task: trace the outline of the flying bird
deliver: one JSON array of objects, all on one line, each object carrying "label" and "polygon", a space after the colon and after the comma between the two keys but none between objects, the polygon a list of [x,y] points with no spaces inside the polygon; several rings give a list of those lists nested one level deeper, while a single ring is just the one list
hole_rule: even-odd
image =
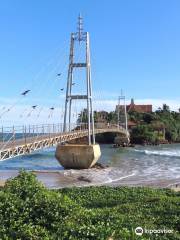
[{"label": "flying bird", "polygon": [[32,106],[32,108],[34,109],[38,106],[36,105]]},{"label": "flying bird", "polygon": [[24,96],[29,92],[31,91],[29,90],[27,90],[23,92],[20,94]]},{"label": "flying bird", "polygon": [[74,83],[72,83],[72,86],[76,84]]},{"label": "flying bird", "polygon": [[54,110],[54,107],[51,107],[50,110]]},{"label": "flying bird", "polygon": [[59,89],[62,91],[65,89],[63,88]]},{"label": "flying bird", "polygon": [[57,76],[61,76],[61,73],[58,73]]}]

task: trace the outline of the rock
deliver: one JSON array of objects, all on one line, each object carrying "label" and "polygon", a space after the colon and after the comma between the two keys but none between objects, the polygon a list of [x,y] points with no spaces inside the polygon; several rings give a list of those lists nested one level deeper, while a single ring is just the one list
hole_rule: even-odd
[{"label": "rock", "polygon": [[86,182],[91,183],[91,180],[83,176],[81,176],[77,178],[79,181],[83,181]]},{"label": "rock", "polygon": [[107,165],[104,165],[100,163],[97,162],[93,167],[93,168],[100,169],[104,169],[110,166]]}]

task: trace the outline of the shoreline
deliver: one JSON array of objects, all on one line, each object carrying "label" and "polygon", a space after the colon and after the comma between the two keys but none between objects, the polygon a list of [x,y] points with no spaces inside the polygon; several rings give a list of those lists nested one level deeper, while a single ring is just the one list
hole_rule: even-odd
[{"label": "shoreline", "polygon": [[[147,180],[141,177],[136,175],[133,173],[119,174],[118,169],[111,167],[101,168],[103,169],[96,168],[77,170],[72,169],[68,170],[59,170],[61,171],[54,170],[48,171],[50,170],[27,170],[36,174],[38,180],[42,182],[47,188],[52,189],[57,189],[75,187],[103,186],[120,187],[120,186],[133,187],[139,187],[162,188],[167,188],[171,189],[175,191],[180,191],[180,178],[176,179],[157,179]],[[0,187],[3,187],[6,181],[7,180],[13,178],[17,176],[19,172],[18,170],[0,170]]]}]

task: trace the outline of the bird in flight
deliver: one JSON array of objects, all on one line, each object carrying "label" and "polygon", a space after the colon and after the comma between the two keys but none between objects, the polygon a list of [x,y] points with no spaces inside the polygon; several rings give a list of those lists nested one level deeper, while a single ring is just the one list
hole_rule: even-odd
[{"label": "bird in flight", "polygon": [[23,92],[22,91],[21,95],[25,96],[26,94],[30,92],[30,90],[27,90]]}]

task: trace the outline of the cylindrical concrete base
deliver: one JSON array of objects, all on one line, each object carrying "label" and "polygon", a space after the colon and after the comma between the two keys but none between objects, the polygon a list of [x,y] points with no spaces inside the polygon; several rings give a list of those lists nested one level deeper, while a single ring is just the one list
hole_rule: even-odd
[{"label": "cylindrical concrete base", "polygon": [[101,155],[100,147],[99,144],[92,145],[76,144],[68,144],[66,145],[59,145],[57,146],[55,155],[57,159],[62,166],[67,169],[86,169],[91,167],[97,162]]}]

